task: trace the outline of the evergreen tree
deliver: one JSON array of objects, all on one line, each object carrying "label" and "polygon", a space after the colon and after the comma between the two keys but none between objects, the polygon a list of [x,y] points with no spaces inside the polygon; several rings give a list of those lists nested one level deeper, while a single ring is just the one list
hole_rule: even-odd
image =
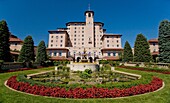
[{"label": "evergreen tree", "polygon": [[168,20],[164,20],[160,23],[159,28],[159,35],[158,39],[159,49],[159,61],[162,62],[166,63],[170,63],[170,22]]},{"label": "evergreen tree", "polygon": [[12,61],[12,57],[10,53],[10,47],[9,40],[10,34],[6,21],[2,20],[0,23],[0,60],[2,60],[6,62],[11,62]]},{"label": "evergreen tree", "polygon": [[37,49],[36,58],[36,62],[40,62],[39,63],[43,62],[47,60],[47,56],[45,42],[43,41],[41,41],[38,46]]},{"label": "evergreen tree", "polygon": [[31,36],[27,36],[24,40],[24,43],[21,49],[19,57],[18,56],[18,61],[21,62],[30,62],[35,60],[34,47],[34,42]]},{"label": "evergreen tree", "polygon": [[126,62],[133,61],[133,56],[132,49],[129,43],[128,42],[127,40],[125,43],[123,55],[123,61]]},{"label": "evergreen tree", "polygon": [[149,47],[149,42],[148,44],[146,37],[145,39],[144,35],[140,34],[138,34],[136,38],[134,50],[134,61],[137,62],[150,62],[152,59]]}]

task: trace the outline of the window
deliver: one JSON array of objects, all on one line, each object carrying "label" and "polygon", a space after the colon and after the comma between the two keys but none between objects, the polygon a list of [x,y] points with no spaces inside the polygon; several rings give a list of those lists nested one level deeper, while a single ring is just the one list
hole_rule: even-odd
[{"label": "window", "polygon": [[51,48],[53,46],[51,43]]},{"label": "window", "polygon": [[154,49],[153,52],[156,52],[156,49]]},{"label": "window", "polygon": [[76,38],[73,40],[76,41]]},{"label": "window", "polygon": [[76,34],[73,36],[76,37]]},{"label": "window", "polygon": [[81,36],[84,37],[84,35]]},{"label": "window", "polygon": [[62,47],[62,44],[60,44],[60,47]]},{"label": "window", "polygon": [[114,51],[113,56],[116,56],[116,53]]},{"label": "window", "polygon": [[50,37],[53,38],[53,36]]},{"label": "window", "polygon": [[50,41],[53,42],[53,40]]},{"label": "window", "polygon": [[91,52],[90,53],[89,51],[88,56],[91,56]]},{"label": "window", "polygon": [[17,43],[15,43],[15,46],[17,46]]},{"label": "window", "polygon": [[58,42],[58,40],[55,41]]},{"label": "window", "polygon": [[52,52],[50,50],[49,55],[52,56]]},{"label": "window", "polygon": [[62,54],[63,53],[59,52],[59,56],[62,56]]},{"label": "window", "polygon": [[63,36],[60,37],[63,38]]},{"label": "window", "polygon": [[109,36],[106,37],[109,38]]},{"label": "window", "polygon": [[84,29],[84,27],[81,28]]},{"label": "window", "polygon": [[84,39],[81,40],[84,41]]},{"label": "window", "polygon": [[109,40],[107,40],[107,43],[109,43]]},{"label": "window", "polygon": [[84,45],[84,43],[81,44]]},{"label": "window", "polygon": [[116,46],[119,47],[119,45]]},{"label": "window", "polygon": [[117,39],[117,44],[119,42]]},{"label": "window", "polygon": [[54,52],[54,56],[58,55],[56,54],[58,53]]},{"label": "window", "polygon": [[64,40],[59,41],[62,42]]},{"label": "window", "polygon": [[57,48],[57,45],[56,46]]},{"label": "window", "polygon": [[74,42],[74,45],[76,45],[76,42]]},{"label": "window", "polygon": [[153,43],[153,47],[154,46],[157,44]]},{"label": "window", "polygon": [[75,28],[76,30],[76,27]]},{"label": "window", "polygon": [[110,52],[108,52],[108,56],[110,56]]},{"label": "window", "polygon": [[84,31],[81,32],[84,33]]},{"label": "window", "polygon": [[107,44],[107,47],[109,47],[109,44]]},{"label": "window", "polygon": [[75,32],[76,34],[76,31]]},{"label": "window", "polygon": [[58,39],[58,36],[56,36],[56,39]]},{"label": "window", "polygon": [[92,14],[88,13],[88,17],[91,17],[91,15]]}]

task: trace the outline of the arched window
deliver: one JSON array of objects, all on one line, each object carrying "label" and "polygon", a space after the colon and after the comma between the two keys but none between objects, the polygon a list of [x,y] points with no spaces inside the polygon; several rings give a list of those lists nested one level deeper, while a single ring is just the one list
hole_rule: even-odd
[{"label": "arched window", "polygon": [[91,17],[91,13],[88,13],[88,17]]},{"label": "arched window", "polygon": [[108,52],[108,56],[110,56],[110,52]]},{"label": "arched window", "polygon": [[54,56],[56,56],[56,54],[58,53],[54,52]]},{"label": "arched window", "polygon": [[62,56],[62,54],[63,53],[59,52],[59,56]]}]

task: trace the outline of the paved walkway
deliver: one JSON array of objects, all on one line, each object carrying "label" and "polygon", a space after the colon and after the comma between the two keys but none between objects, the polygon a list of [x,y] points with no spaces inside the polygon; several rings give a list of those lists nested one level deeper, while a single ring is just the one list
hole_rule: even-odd
[{"label": "paved walkway", "polygon": [[139,79],[143,76],[137,74],[129,73],[120,71],[114,70],[114,72],[127,75],[134,77],[138,79]]}]

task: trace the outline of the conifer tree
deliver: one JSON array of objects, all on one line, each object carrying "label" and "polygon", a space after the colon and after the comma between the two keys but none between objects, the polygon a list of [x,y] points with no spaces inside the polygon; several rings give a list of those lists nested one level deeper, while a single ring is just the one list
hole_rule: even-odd
[{"label": "conifer tree", "polygon": [[129,43],[128,42],[127,40],[125,43],[123,55],[123,61],[126,62],[133,61],[133,56],[132,49]]},{"label": "conifer tree", "polygon": [[145,38],[143,34],[138,34],[136,38],[134,49],[134,61],[137,62],[150,62],[152,59],[149,47],[149,43],[148,43],[146,38]]},{"label": "conifer tree", "polygon": [[6,62],[11,62],[12,61],[12,57],[10,53],[10,47],[9,40],[10,34],[7,24],[5,20],[1,20],[3,21],[0,21],[0,60],[2,60]]},{"label": "conifer tree", "polygon": [[47,60],[47,56],[45,42],[43,41],[41,41],[38,46],[37,49],[36,58],[36,62],[40,62],[39,63],[43,62]]},{"label": "conifer tree", "polygon": [[170,22],[168,20],[164,20],[160,23],[159,28],[159,35],[158,39],[159,49],[159,62],[168,63],[170,63]]},{"label": "conifer tree", "polygon": [[34,42],[31,36],[27,36],[24,40],[24,43],[21,49],[20,54],[18,58],[18,61],[21,62],[28,62],[35,61],[34,46]]}]

